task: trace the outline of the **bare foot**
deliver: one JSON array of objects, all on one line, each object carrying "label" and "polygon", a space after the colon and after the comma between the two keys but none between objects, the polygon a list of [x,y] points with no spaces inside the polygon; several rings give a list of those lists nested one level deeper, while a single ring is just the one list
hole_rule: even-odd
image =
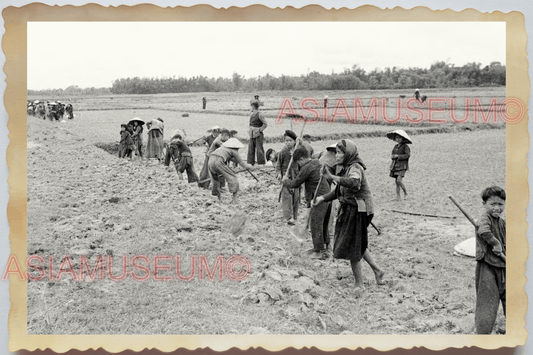
[{"label": "bare foot", "polygon": [[355,287],[354,292],[354,298],[358,299],[362,297],[364,291],[364,287],[360,286],[359,287]]},{"label": "bare foot", "polygon": [[375,273],[375,276],[377,285],[385,285],[387,282],[383,280],[385,273],[384,271],[379,271],[381,272]]}]

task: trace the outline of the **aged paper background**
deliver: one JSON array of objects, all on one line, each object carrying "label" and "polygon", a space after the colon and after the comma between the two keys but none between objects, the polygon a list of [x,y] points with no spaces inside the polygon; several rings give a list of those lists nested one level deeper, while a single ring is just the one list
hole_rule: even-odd
[{"label": "aged paper background", "polygon": [[[30,337],[21,332],[24,327],[25,308],[20,317],[16,315],[19,305],[12,303],[12,344],[11,349],[19,348],[52,347],[59,351],[65,351],[73,345],[80,349],[110,344],[109,350],[116,351],[123,349],[125,343],[129,348],[139,350],[149,344],[168,351],[174,349],[177,345],[193,347],[210,345],[221,350],[237,344],[243,346],[262,345],[272,350],[277,350],[287,345],[299,346],[308,344],[311,339],[304,337],[296,341],[288,337],[276,337],[275,341],[266,337],[251,337],[233,340],[227,344],[215,337],[188,338],[178,337],[159,339],[155,337],[121,337],[121,341],[116,343],[107,337],[96,340],[95,337],[38,337]],[[11,194],[10,209],[11,240],[13,252],[21,251],[22,260],[26,253],[25,244],[20,238],[24,233],[25,227],[18,223],[24,222],[25,200],[25,185],[13,181],[25,181],[25,135],[26,129],[19,119],[25,120],[25,112],[17,111],[15,104],[25,100],[25,80],[10,82],[11,73],[21,74],[20,80],[26,78],[23,70],[24,50],[20,51],[24,37],[16,37],[15,41],[3,45],[8,57],[6,71],[8,75],[8,91],[5,98],[11,120],[9,124],[11,144],[8,153],[8,162],[11,174],[10,179]],[[495,340],[486,341],[474,336],[434,337],[427,339],[421,337],[387,336],[387,343],[383,349],[391,347],[416,345],[439,349],[449,346],[467,346],[476,345],[484,347],[514,346],[524,341],[523,322],[525,298],[521,299],[516,309],[508,309],[508,334]],[[508,17],[493,14],[491,20],[508,20],[508,48],[513,47],[513,55],[509,56],[507,61],[508,73],[507,95],[520,98],[524,102],[528,101],[529,87],[522,85],[527,74],[523,44],[510,45],[524,40],[525,36],[523,20],[519,14],[512,20]],[[507,128],[507,151],[508,181],[517,176],[509,174],[509,165],[526,164],[524,159],[528,146],[523,142],[528,140],[526,127],[527,121],[523,120],[520,124]],[[508,215],[520,221],[524,219],[524,208],[527,201],[522,201],[516,196],[528,197],[522,192],[528,188],[519,177],[513,187],[507,186],[509,196]],[[366,337],[363,341],[351,341],[343,342],[338,339],[318,339],[313,344],[329,350],[342,346],[351,347],[363,345],[382,348],[383,339],[379,337]],[[516,263],[509,263],[509,279],[513,278],[510,284],[514,286],[508,290],[509,294],[518,295],[525,282],[520,268],[528,254],[523,252],[515,256]],[[372,7],[364,19],[385,20],[398,20],[405,12],[401,11],[376,13]],[[422,18],[426,20],[438,20],[442,14],[435,14],[423,9],[416,9],[415,13],[409,13],[411,19]],[[526,224],[513,221],[513,225],[509,227],[509,234],[524,234]],[[524,251],[528,249],[524,241],[509,240],[509,247]],[[459,19],[468,19],[479,16],[478,12],[472,11],[459,14]],[[22,288],[17,288],[16,280],[11,279],[12,297],[21,300],[26,297],[13,297],[13,292],[22,292]],[[12,29],[15,33],[20,29],[14,22],[11,28],[8,20],[8,35]],[[164,18],[168,15],[156,8],[148,8]],[[10,62],[10,50],[13,50],[16,60]],[[286,11],[282,15],[292,12],[289,17],[294,20],[294,10]],[[338,16],[354,16],[350,13],[337,13]],[[320,19],[326,19],[328,14],[320,14]],[[25,36],[24,31],[20,31],[17,36]],[[195,15],[199,13],[199,8],[192,11]],[[38,15],[50,15],[43,11]],[[21,173],[20,178],[16,178],[16,173]],[[13,116],[18,120],[13,123]]]}]

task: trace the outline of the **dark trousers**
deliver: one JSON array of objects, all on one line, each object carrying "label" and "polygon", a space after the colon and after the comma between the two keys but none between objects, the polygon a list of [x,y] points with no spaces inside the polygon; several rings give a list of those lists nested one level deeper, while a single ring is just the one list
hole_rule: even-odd
[{"label": "dark trousers", "polygon": [[191,157],[181,157],[180,161],[176,164],[176,169],[179,173],[183,173],[185,170],[187,173],[188,181],[189,183],[198,182],[198,177],[194,170],[193,162],[193,158]]},{"label": "dark trousers", "polygon": [[329,228],[329,222],[331,211],[331,202],[326,202],[328,203],[323,203],[311,209],[310,224],[313,246],[314,250],[318,252],[324,250],[326,245],[330,245]]},{"label": "dark trousers", "polygon": [[505,275],[506,269],[495,267],[481,260],[477,262],[475,273],[476,285],[476,299],[475,318],[476,334],[491,334],[494,326],[500,301],[502,302],[503,309],[505,315],[506,309],[506,288]]},{"label": "dark trousers", "polygon": [[293,189],[286,187],[288,186],[283,185],[281,192],[281,201],[283,217],[287,222],[292,218],[295,220],[297,220],[300,201],[300,188]]},{"label": "dark trousers", "polygon": [[261,132],[259,136],[255,138],[250,138],[248,151],[247,158],[247,163],[253,165],[255,164],[255,156],[256,156],[258,164],[265,164],[265,154],[263,146],[264,138],[264,134]]},{"label": "dark trousers", "polygon": [[228,188],[231,193],[235,193],[239,191],[239,183],[237,177],[235,173],[224,161],[221,157],[217,156],[210,156],[208,165],[209,173],[211,177],[212,185],[212,196],[220,196],[221,178],[224,178],[228,184]]},{"label": "dark trousers", "polygon": [[[209,170],[208,165],[209,160],[209,156],[206,156],[202,169],[200,173],[200,176],[199,180],[202,181],[206,180],[206,179],[210,178]],[[198,185],[201,187],[206,189],[210,189],[209,188],[211,181],[212,180],[208,180]],[[225,187],[225,179],[221,174],[218,179],[220,183],[221,188]]]}]

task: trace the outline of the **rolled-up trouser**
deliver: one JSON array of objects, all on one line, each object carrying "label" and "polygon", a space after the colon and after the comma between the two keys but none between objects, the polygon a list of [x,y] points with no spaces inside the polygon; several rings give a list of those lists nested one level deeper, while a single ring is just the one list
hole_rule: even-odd
[{"label": "rolled-up trouser", "polygon": [[220,196],[220,189],[221,185],[220,176],[224,177],[228,184],[228,188],[230,192],[235,193],[239,191],[239,184],[238,179],[234,171],[225,163],[223,158],[219,156],[215,155],[211,155],[209,158],[208,166],[212,184],[212,196]]},{"label": "rolled-up trouser", "polygon": [[329,219],[331,212],[331,203],[327,202],[314,207],[311,209],[310,224],[313,246],[314,250],[318,252],[324,250],[326,245],[330,245],[329,230]]},{"label": "rolled-up trouser", "polygon": [[292,218],[295,220],[297,219],[300,201],[300,192],[299,188],[293,189],[283,186],[281,194],[281,202],[282,206],[283,218],[288,221]]},{"label": "rolled-up trouser", "polygon": [[506,269],[495,267],[481,260],[477,262],[475,273],[476,288],[475,326],[477,334],[491,334],[496,320],[498,308],[501,300],[505,315],[506,311],[506,286],[505,277]]}]

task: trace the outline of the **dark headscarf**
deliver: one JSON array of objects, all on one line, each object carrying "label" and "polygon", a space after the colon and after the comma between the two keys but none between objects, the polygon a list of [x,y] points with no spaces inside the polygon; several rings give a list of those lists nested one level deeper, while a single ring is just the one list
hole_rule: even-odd
[{"label": "dark headscarf", "polygon": [[345,155],[343,160],[342,165],[345,168],[357,163],[360,164],[366,171],[366,166],[360,158],[358,152],[357,148],[354,142],[350,140],[342,140],[337,143],[337,147],[343,151]]}]

